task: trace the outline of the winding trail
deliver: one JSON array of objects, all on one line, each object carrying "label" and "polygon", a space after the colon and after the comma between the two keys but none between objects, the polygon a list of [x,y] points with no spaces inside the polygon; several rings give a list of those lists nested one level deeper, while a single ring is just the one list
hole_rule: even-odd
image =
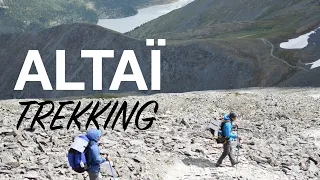
[{"label": "winding trail", "polygon": [[269,46],[271,47],[270,56],[276,59],[281,61],[287,65],[292,68],[300,69],[307,72],[310,71],[299,66],[296,66],[292,65],[286,61],[280,58],[276,57],[273,53],[274,53],[274,49],[275,49],[273,44],[265,38],[260,38],[263,42],[264,44]]}]

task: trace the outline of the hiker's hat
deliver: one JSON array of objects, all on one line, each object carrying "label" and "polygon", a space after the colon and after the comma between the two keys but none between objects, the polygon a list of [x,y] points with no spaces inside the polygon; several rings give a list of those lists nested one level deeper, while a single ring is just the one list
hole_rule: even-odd
[{"label": "hiker's hat", "polygon": [[234,112],[230,112],[229,117],[232,118],[236,118],[237,116],[238,115]]}]

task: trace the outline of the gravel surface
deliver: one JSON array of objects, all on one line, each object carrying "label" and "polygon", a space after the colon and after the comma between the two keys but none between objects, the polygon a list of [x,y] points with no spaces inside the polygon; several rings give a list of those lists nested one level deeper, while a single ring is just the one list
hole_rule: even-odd
[{"label": "gravel surface", "polygon": [[[141,115],[139,122],[142,127],[146,122],[142,123],[141,118],[156,117],[151,127],[144,131],[138,130],[135,125],[135,113],[125,132],[122,127],[122,115],[113,131],[110,127],[113,117],[105,131],[103,126],[110,112],[111,107],[97,119],[99,125],[103,132],[100,144],[101,151],[109,153],[117,171],[120,175],[119,179],[244,179],[320,179],[320,120],[319,116],[320,104],[320,89],[245,89],[225,91],[209,91],[174,94],[159,94],[148,96],[132,96],[115,99],[76,99],[75,102],[82,101],[81,109],[91,101],[100,102],[100,109],[111,101],[119,101],[120,106],[124,100],[128,102],[128,112],[126,118],[136,102],[140,102],[139,109],[143,103],[153,100],[157,101],[160,106],[155,116],[153,109],[154,105],[147,108]],[[34,130],[27,129],[30,125],[38,106],[32,105],[19,129],[16,130],[17,121],[25,108],[18,103],[26,100],[6,100],[0,102],[0,171],[0,179],[87,179],[87,174],[78,174],[72,171],[68,165],[66,154],[73,139],[78,133],[85,132],[85,125],[92,109],[82,115],[79,119],[81,123],[81,131],[72,123],[71,128],[67,130],[68,119],[76,107],[76,104],[64,107],[60,114],[67,118],[58,120],[55,125],[63,124],[63,129],[55,130],[50,130],[50,126],[54,113],[42,121],[47,130],[43,130],[36,122]],[[210,138],[210,133],[204,130],[208,122],[218,118],[233,109],[240,115],[238,119],[240,124],[239,134],[243,140],[239,156],[240,164],[233,168],[227,158],[223,163],[222,167],[216,168],[215,164],[222,150],[221,145],[215,144]],[[102,176],[106,179],[111,177],[107,170],[102,170]],[[59,108],[57,100],[54,112]],[[49,111],[48,105],[42,111]],[[94,127],[92,121],[89,127]]]}]

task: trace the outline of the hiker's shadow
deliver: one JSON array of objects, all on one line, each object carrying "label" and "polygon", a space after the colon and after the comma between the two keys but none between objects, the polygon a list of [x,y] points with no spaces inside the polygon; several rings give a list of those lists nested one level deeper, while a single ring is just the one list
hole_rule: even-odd
[{"label": "hiker's shadow", "polygon": [[182,160],[183,163],[188,166],[192,165],[203,168],[210,167],[215,167],[215,163],[212,162],[206,159],[196,158],[186,158]]}]

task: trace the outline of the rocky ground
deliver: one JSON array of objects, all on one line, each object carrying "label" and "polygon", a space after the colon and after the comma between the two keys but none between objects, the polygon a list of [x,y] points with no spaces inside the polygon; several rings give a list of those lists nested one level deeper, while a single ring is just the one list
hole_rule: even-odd
[{"label": "rocky ground", "polygon": [[[193,92],[178,94],[158,94],[150,96],[131,96],[117,99],[120,101],[127,100],[130,111],[136,101],[144,102],[155,99],[159,104],[157,119],[150,129],[141,132],[135,128],[134,123],[129,124],[128,128],[124,133],[120,120],[114,130],[109,129],[103,130],[103,136],[100,141],[101,151],[109,153],[119,174],[121,179],[244,179],[319,179],[320,157],[320,89],[240,89],[242,90]],[[18,131],[15,127],[24,107],[17,102],[25,100],[8,100],[0,102],[0,143],[0,179],[88,179],[87,175],[74,173],[68,166],[66,154],[74,136],[80,133],[75,127],[66,130],[67,120],[63,121],[64,129],[60,130],[42,130],[37,123],[34,130],[23,129],[30,126],[30,122],[37,109],[33,106]],[[214,143],[210,138],[210,133],[205,131],[206,122],[220,117],[231,110],[236,111],[239,115],[240,128],[239,133],[243,140],[239,156],[240,163],[236,168],[231,166],[229,160],[223,161],[223,167],[215,168],[214,165],[222,150],[221,146]],[[64,108],[61,113],[69,117],[76,105]],[[99,118],[99,124],[103,124],[108,115],[108,111]],[[45,127],[48,129],[53,115],[44,120]],[[106,104],[114,99],[93,99]],[[151,108],[141,116],[148,117],[153,115]],[[86,113],[81,119],[84,125],[90,113]],[[109,179],[111,175],[104,171],[102,173],[104,179]],[[89,103],[92,99],[80,99],[84,105]]]}]

